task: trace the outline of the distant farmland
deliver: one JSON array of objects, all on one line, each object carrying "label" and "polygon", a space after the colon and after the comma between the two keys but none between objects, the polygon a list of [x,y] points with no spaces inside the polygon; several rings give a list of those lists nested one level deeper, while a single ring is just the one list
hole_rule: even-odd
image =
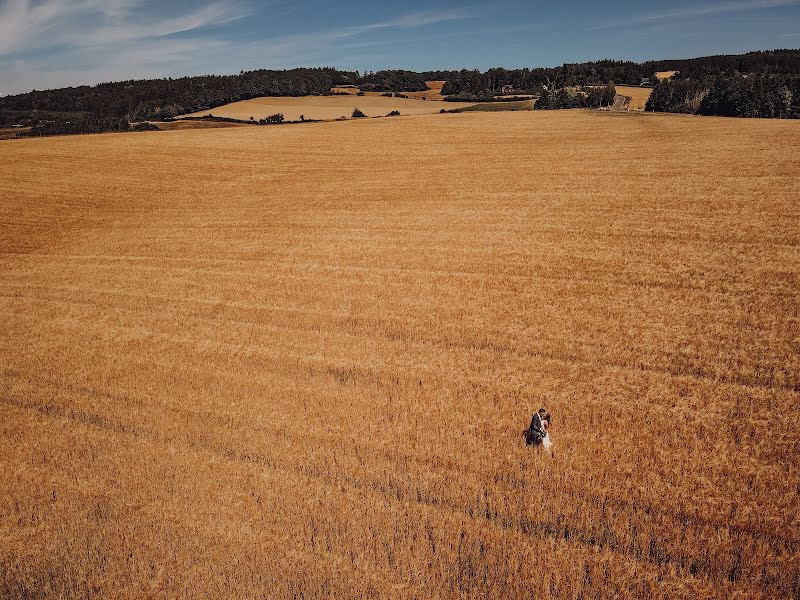
[{"label": "distant farmland", "polygon": [[443,107],[448,109],[469,106],[474,103],[448,102],[446,106],[440,103],[407,98],[384,97],[376,93],[363,96],[347,95],[295,97],[265,97],[237,102],[213,109],[183,116],[204,116],[210,114],[219,117],[248,120],[252,117],[256,120],[281,112],[287,120],[299,120],[301,115],[308,119],[332,120],[342,117],[350,118],[355,107],[370,117],[384,116],[393,111],[398,111],[404,115],[437,114]]},{"label": "distant farmland", "polygon": [[[0,598],[115,598],[793,598],[800,597],[800,328],[800,214],[800,122],[642,115],[637,118],[577,110],[453,114],[277,127],[240,127],[2,141],[0,150]],[[556,457],[538,456],[523,444],[521,432],[540,405],[552,412]],[[280,105],[262,103],[261,117]]]},{"label": "distant farmland", "polygon": [[652,92],[652,88],[646,87],[616,85],[616,94],[632,97],[630,105],[631,110],[644,110],[646,103]]}]

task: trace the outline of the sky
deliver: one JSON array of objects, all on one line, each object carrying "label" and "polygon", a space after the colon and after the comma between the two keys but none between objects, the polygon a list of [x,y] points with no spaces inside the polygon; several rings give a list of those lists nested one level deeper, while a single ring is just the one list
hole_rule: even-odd
[{"label": "sky", "polygon": [[757,49],[800,48],[800,0],[640,1],[597,2],[570,0],[469,2],[342,0],[261,1],[249,0],[0,0],[0,94],[130,79],[205,74],[227,74],[260,68],[290,68],[300,66],[328,66],[359,71],[401,68],[421,71],[438,69],[548,66],[606,58],[640,60],[738,53]]}]

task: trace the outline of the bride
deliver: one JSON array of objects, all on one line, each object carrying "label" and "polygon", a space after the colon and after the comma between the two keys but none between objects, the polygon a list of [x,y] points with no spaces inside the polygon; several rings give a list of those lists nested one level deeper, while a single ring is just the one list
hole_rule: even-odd
[{"label": "bride", "polygon": [[542,420],[542,426],[544,431],[544,435],[542,438],[542,447],[544,450],[552,455],[552,442],[549,433],[549,428],[551,421],[551,415],[547,412]]}]

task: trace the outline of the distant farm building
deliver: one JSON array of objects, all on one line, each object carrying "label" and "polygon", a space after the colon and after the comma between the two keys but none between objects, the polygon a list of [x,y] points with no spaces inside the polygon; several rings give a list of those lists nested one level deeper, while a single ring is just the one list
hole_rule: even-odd
[{"label": "distant farm building", "polygon": [[503,85],[501,89],[501,93],[504,94],[508,94],[513,93],[516,91],[514,86],[512,85]]}]

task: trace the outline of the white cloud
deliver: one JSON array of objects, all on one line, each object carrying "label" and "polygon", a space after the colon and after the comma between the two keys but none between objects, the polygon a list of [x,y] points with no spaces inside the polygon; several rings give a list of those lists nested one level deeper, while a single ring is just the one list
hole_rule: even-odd
[{"label": "white cloud", "polygon": [[211,26],[218,26],[243,17],[244,13],[233,4],[226,2],[214,2],[191,13],[172,18],[161,19],[151,23],[136,23],[122,22],[106,25],[92,31],[90,36],[78,35],[71,36],[69,42],[75,45],[92,46],[163,37],[195,30]]},{"label": "white cloud", "polygon": [[800,5],[800,0],[738,0],[713,4],[670,9],[632,16],[632,17],[606,23],[592,29],[609,29],[653,24],[668,21],[677,21],[736,12],[749,12],[791,6]]}]

